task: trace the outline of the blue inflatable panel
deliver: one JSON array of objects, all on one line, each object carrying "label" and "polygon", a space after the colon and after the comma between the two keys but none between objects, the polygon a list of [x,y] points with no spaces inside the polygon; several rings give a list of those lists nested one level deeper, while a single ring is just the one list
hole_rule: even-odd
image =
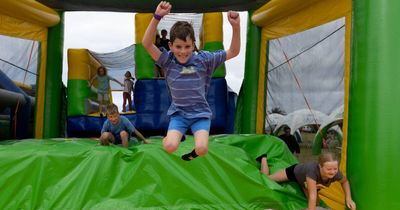
[{"label": "blue inflatable panel", "polygon": [[[165,80],[137,80],[135,87],[135,97],[134,97],[137,115],[137,128],[142,132],[151,135],[165,135],[168,128],[169,118],[167,114],[171,101],[167,88]],[[228,93],[228,89],[226,81],[224,78],[213,78],[211,82],[207,98],[209,104],[213,113],[210,132],[212,134],[233,133],[235,105],[234,99],[230,100],[230,96]]]},{"label": "blue inflatable panel", "polygon": [[[29,97],[22,89],[15,85],[13,81],[4,73],[0,70],[0,88],[18,93],[23,94],[24,97],[26,101],[26,103],[20,107],[19,107],[17,115],[16,134],[15,138],[19,139],[30,138],[28,137],[33,137],[33,133],[30,129],[31,125],[29,124],[31,119],[33,118],[33,113],[32,108],[31,101]],[[10,116],[10,120],[14,118],[15,107],[12,107],[12,111]]]},{"label": "blue inflatable panel", "polygon": [[[134,102],[136,109],[136,114],[132,115],[125,115],[143,135],[150,136],[165,135],[168,129],[169,119],[167,112],[170,105],[171,101],[165,80],[138,80],[135,85]],[[213,113],[210,132],[212,134],[216,134],[233,133],[234,129],[234,118],[236,93],[228,91],[226,80],[223,78],[216,78],[211,80],[211,83],[208,94],[207,99]],[[84,116],[68,117],[68,136],[75,137],[95,137],[100,135],[101,127],[106,118]]]},{"label": "blue inflatable panel", "polygon": [[[71,137],[99,137],[103,124],[107,118],[105,117],[80,116],[75,116],[73,117],[68,117],[67,122],[67,128],[68,136]],[[133,114],[129,114],[125,115],[126,114],[122,115],[126,117],[135,125],[136,120],[136,116]]]},{"label": "blue inflatable panel", "polygon": [[231,91],[228,92],[229,96],[227,97],[229,97],[228,106],[227,121],[225,129],[225,133],[228,134],[233,134],[234,132],[234,124],[236,108],[237,95],[235,92]]}]

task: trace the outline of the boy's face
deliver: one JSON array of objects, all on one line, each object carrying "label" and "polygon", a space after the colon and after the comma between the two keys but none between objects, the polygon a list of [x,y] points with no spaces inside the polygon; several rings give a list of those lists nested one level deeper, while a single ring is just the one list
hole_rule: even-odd
[{"label": "boy's face", "polygon": [[192,39],[188,36],[185,41],[181,39],[176,39],[171,43],[170,41],[169,46],[171,51],[174,55],[178,61],[179,63],[183,64],[187,62],[191,56],[193,52],[194,48],[194,44]]},{"label": "boy's face", "polygon": [[108,114],[107,117],[109,121],[110,121],[112,125],[117,125],[119,122],[119,114]]}]

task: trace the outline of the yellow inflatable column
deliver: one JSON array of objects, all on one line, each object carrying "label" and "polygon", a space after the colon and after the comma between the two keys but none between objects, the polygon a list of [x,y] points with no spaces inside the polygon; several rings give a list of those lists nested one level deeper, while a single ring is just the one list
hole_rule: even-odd
[{"label": "yellow inflatable column", "polygon": [[[86,106],[86,102],[88,98],[92,98],[95,102],[97,99],[96,95],[88,86],[88,81],[97,73],[97,69],[101,64],[95,59],[91,55],[87,49],[68,49],[68,116],[76,116],[85,115],[89,114]],[[95,81],[95,87],[97,82]]]},{"label": "yellow inflatable column", "polygon": [[148,25],[152,19],[153,15],[148,13],[139,13],[135,15],[135,31],[136,43],[135,52],[136,74],[136,78],[139,79],[150,79],[154,78],[154,71],[155,67],[154,62],[153,60],[144,47],[143,48],[142,41],[143,37]]},{"label": "yellow inflatable column", "polygon": [[[219,50],[224,49],[223,42],[223,29],[222,24],[223,20],[222,13],[220,12],[216,12],[214,13],[205,13],[203,17],[203,34],[201,35],[202,39],[203,50],[210,51],[210,52]],[[223,64],[217,68],[213,75],[213,77],[225,77],[225,65]]]}]

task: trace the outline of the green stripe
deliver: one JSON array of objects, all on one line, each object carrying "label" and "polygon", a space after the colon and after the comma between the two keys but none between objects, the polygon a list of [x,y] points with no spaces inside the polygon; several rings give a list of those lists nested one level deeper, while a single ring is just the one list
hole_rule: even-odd
[{"label": "green stripe", "polygon": [[400,133],[398,127],[398,122],[400,118],[400,98],[396,90],[400,90],[399,73],[400,61],[399,57],[400,41],[400,29],[398,21],[400,17],[400,1],[386,0],[364,0],[360,1],[353,1],[353,23],[350,88],[349,103],[349,127],[347,157],[347,170],[354,198],[357,204],[357,209],[369,210],[382,209],[399,209],[398,192],[400,188],[399,176],[400,166],[400,156],[399,147]]},{"label": "green stripe", "polygon": [[[212,52],[219,50],[224,49],[223,42],[219,41],[214,41],[216,42],[208,42],[204,44],[204,46],[203,50],[207,51]],[[225,71],[225,67],[224,63],[218,67],[213,74],[212,77],[225,77],[226,73]]]},{"label": "green stripe", "polygon": [[244,78],[242,86],[239,95],[237,105],[235,124],[235,129],[237,133],[256,133],[256,123],[257,115],[256,117],[257,103],[258,86],[259,68],[260,46],[261,38],[261,28],[260,28],[251,23],[251,13],[249,13],[248,21],[247,42],[246,48],[245,71]]},{"label": "green stripe", "polygon": [[88,81],[86,80],[68,80],[68,116],[73,116],[86,115],[88,114],[86,110],[85,103],[88,98],[95,100],[97,95],[93,92],[91,90],[88,86]]},{"label": "green stripe", "polygon": [[43,124],[43,138],[59,137],[60,135],[61,100],[62,86],[62,69],[63,49],[64,17],[64,13],[59,11],[60,18],[60,22],[55,26],[48,29],[47,56],[46,69],[45,92]]},{"label": "green stripe", "polygon": [[135,49],[135,53],[136,73],[136,78],[139,79],[153,79],[154,77],[155,67],[155,63],[147,51],[143,46],[142,44],[136,44]]}]

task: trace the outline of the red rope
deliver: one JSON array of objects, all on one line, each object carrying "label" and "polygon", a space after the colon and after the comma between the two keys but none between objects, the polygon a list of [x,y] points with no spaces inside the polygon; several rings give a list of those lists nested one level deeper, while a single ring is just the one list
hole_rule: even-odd
[{"label": "red rope", "polygon": [[307,106],[307,107],[311,113],[313,117],[314,121],[318,128],[319,130],[319,126],[316,119],[315,115],[312,110],[311,105],[310,105],[300,84],[300,82],[293,70],[289,59],[285,51],[284,51],[280,42],[278,38],[278,42],[284,55],[287,64],[288,64],[290,72],[291,72],[302,95]]},{"label": "red rope", "polygon": [[20,102],[19,101],[18,99],[14,114],[13,119],[13,137],[16,138],[17,126],[17,116]]}]

